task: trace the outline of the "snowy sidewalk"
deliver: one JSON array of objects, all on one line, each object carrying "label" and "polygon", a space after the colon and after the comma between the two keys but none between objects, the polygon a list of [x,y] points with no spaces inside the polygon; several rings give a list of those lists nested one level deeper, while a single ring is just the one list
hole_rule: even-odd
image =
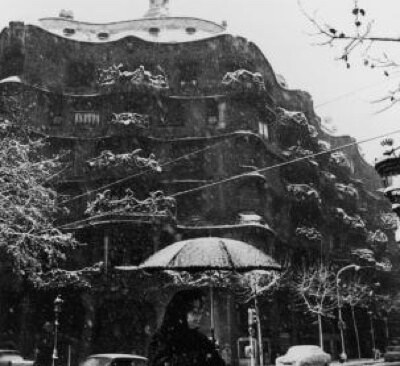
[{"label": "snowy sidewalk", "polygon": [[385,363],[383,358],[377,360],[371,359],[351,359],[344,363],[340,363],[339,361],[335,360],[330,363],[331,366],[354,366],[373,365],[382,366],[386,365],[391,366],[400,366],[400,362],[387,362]]},{"label": "snowy sidewalk", "polygon": [[354,366],[371,365],[383,363],[383,359],[375,360],[371,358],[368,358],[364,359],[351,359],[344,363],[342,363],[337,360],[332,361],[330,364],[332,366]]}]

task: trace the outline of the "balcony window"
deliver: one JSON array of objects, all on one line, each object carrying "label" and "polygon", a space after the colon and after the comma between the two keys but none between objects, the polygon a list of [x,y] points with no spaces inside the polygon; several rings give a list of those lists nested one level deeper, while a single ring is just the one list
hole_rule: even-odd
[{"label": "balcony window", "polygon": [[179,74],[181,89],[197,89],[198,83],[199,66],[198,62],[191,62],[185,61],[179,63],[179,68],[180,72]]},{"label": "balcony window", "polygon": [[268,125],[260,121],[259,122],[259,131],[258,131],[261,136],[267,139],[269,138],[269,136]]},{"label": "balcony window", "polygon": [[59,94],[55,94],[52,98],[48,103],[50,103],[49,110],[49,119],[51,124],[54,125],[60,125],[62,124],[64,103],[63,96]]},{"label": "balcony window", "polygon": [[100,114],[97,112],[78,111],[74,113],[74,124],[77,125],[83,125],[96,126],[100,125]]},{"label": "balcony window", "polygon": [[219,118],[219,112],[218,103],[216,100],[212,99],[213,100],[207,100],[206,110],[206,114],[207,124],[210,126],[215,126],[218,124]]}]

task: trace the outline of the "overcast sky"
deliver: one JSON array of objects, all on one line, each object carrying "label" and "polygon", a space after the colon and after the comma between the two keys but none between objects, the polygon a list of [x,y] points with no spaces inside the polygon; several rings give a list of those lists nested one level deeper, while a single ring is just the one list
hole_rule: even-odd
[{"label": "overcast sky", "polygon": [[[302,13],[296,0],[170,0],[170,15],[186,15],[218,21],[227,20],[229,32],[244,36],[253,41],[260,47],[276,72],[285,78],[290,88],[307,90],[312,95],[317,113],[323,118],[329,118],[337,128],[339,134],[349,134],[361,140],[392,132],[399,129],[400,104],[383,113],[375,113],[385,106],[371,102],[380,98],[400,83],[400,74],[391,73],[389,78],[385,77],[382,70],[366,68],[361,59],[355,56],[351,63],[351,68],[347,69],[345,64],[334,59],[339,55],[338,49],[313,45],[318,39],[309,35],[313,30],[310,23]],[[61,9],[73,10],[76,20],[92,22],[107,22],[140,18],[148,8],[148,0],[0,0],[0,28],[6,26],[10,20],[34,21],[42,17],[57,16]],[[399,37],[400,0],[359,0],[359,5],[366,10],[368,19],[374,19],[374,33]],[[343,25],[347,33],[353,20],[351,13],[353,6],[353,0],[302,0],[303,7],[311,14],[318,10],[317,17],[326,23]],[[381,152],[379,140],[361,145],[367,160],[371,163]],[[400,43],[385,46],[386,51],[396,57],[396,49],[400,49]],[[400,133],[394,136],[394,140],[400,143]],[[400,51],[397,51],[397,59],[400,64]]]}]

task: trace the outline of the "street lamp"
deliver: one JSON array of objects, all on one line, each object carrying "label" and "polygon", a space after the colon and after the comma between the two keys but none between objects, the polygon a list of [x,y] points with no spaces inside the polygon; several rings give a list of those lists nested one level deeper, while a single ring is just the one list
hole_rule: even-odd
[{"label": "street lamp", "polygon": [[339,288],[340,278],[339,278],[342,273],[346,270],[350,269],[354,269],[356,271],[360,270],[360,266],[352,264],[344,267],[339,270],[336,275],[336,288],[337,292],[338,312],[338,319],[339,317],[338,323],[341,339],[341,349],[342,351],[339,357],[344,363],[347,359],[346,350],[345,351],[344,330],[344,324],[342,316],[342,307],[340,293]]},{"label": "street lamp", "polygon": [[[376,345],[375,335],[373,317],[374,319],[374,314],[373,310],[375,305],[375,292],[376,291],[372,290],[369,295],[370,295],[370,302],[371,306],[367,313],[368,313],[370,322],[370,327],[371,337],[373,349],[373,356],[375,360],[377,358]],[[376,288],[380,286],[380,282],[378,282],[374,284]]]},{"label": "street lamp", "polygon": [[255,366],[255,352],[256,348],[255,341],[255,331],[254,327],[258,322],[257,316],[256,309],[252,308],[248,308],[248,322],[249,340],[250,362],[250,366]]},{"label": "street lamp", "polygon": [[52,366],[55,366],[55,360],[58,359],[58,351],[57,347],[58,337],[59,315],[61,312],[61,306],[63,302],[63,301],[60,295],[58,295],[54,301],[54,342],[52,358]]}]

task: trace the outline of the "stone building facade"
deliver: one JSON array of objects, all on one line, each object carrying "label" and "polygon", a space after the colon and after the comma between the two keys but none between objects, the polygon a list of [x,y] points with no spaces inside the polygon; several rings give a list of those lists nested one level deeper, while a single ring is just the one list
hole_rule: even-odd
[{"label": "stone building facade", "polygon": [[[234,238],[254,245],[280,261],[292,264],[311,263],[323,258],[344,265],[356,260],[397,266],[381,247],[375,251],[373,234],[380,230],[386,233],[385,249],[391,245],[391,228],[380,222],[380,215],[388,211],[387,204],[377,192],[380,182],[372,167],[366,164],[356,147],[339,148],[354,141],[346,137],[337,138],[323,131],[309,94],[282,86],[268,61],[258,47],[250,41],[227,32],[226,25],[195,18],[169,16],[168,1],[153,0],[145,17],[130,21],[105,24],[93,24],[76,21],[68,11],[55,18],[44,18],[36,25],[12,22],[0,34],[0,89],[2,97],[1,113],[6,117],[16,110],[21,111],[23,121],[50,141],[49,154],[65,154],[65,167],[57,182],[57,190],[66,198],[71,214],[60,223],[88,245],[70,257],[70,268],[79,268],[101,261],[105,264],[105,274],[91,290],[64,291],[65,305],[61,322],[61,354],[65,363],[69,345],[74,362],[93,352],[134,352],[145,354],[149,339],[160,322],[170,294],[147,277],[123,275],[113,268],[118,265],[137,264],[152,253],[177,240],[194,237],[213,236]],[[272,362],[274,355],[292,344],[317,342],[317,333],[309,318],[297,315],[287,292],[280,290],[271,301],[262,301],[266,359]],[[249,361],[241,357],[240,342],[247,334],[247,306],[237,302],[231,293],[220,291],[216,296],[216,336],[228,364],[238,365]],[[23,322],[18,329],[19,334],[40,334],[46,321],[51,320],[51,293],[30,295],[29,304],[16,312]],[[145,209],[102,211],[99,204],[92,214],[87,212],[88,202],[104,199],[114,203],[128,192],[141,206],[153,191],[153,199]],[[338,332],[336,322],[327,320],[328,335],[326,348],[335,356],[337,352]],[[34,338],[19,336],[20,345],[27,353],[36,346]],[[19,296],[18,289],[8,289],[7,296]],[[47,310],[37,315],[43,301],[47,301]],[[365,335],[365,354],[369,353],[368,339]],[[175,197],[176,205],[170,205],[169,196]],[[154,199],[162,205],[152,210]],[[365,248],[370,257],[359,255]],[[111,191],[101,197],[104,188]]]}]

